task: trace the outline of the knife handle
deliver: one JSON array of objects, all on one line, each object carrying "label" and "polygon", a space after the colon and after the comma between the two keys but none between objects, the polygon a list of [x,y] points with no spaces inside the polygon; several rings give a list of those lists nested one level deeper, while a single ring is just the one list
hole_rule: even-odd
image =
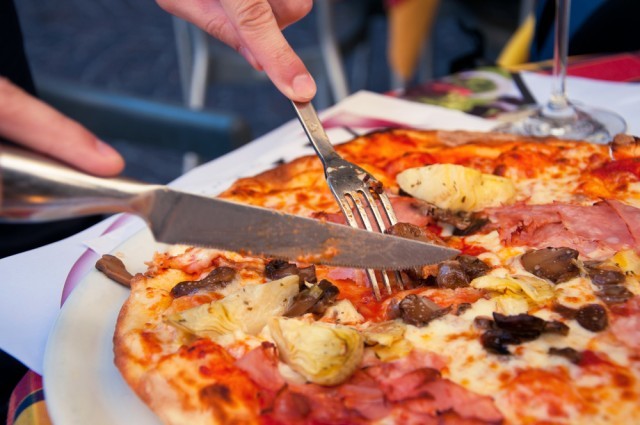
[{"label": "knife handle", "polygon": [[159,186],[140,183],[118,178],[100,178],[83,173],[61,163],[33,152],[10,146],[0,144],[0,221],[42,222],[88,215],[122,212],[138,213],[141,198]]}]

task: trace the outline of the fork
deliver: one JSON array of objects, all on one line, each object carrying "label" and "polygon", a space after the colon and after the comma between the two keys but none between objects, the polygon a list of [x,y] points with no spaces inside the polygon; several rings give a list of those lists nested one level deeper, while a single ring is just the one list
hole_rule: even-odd
[{"label": "fork", "polygon": [[[329,140],[315,109],[310,102],[298,102],[292,101],[296,113],[310,141],[323,164],[326,180],[348,223],[352,227],[360,227],[353,210],[357,211],[358,217],[366,230],[374,231],[368,212],[374,217],[377,231],[384,232],[387,227],[378,206],[381,205],[387,220],[390,225],[396,224],[397,219],[388,197],[382,188],[382,184],[364,169],[344,159],[338,154]],[[366,273],[371,285],[374,294],[377,300],[381,300],[381,293],[376,274],[373,269],[366,269]],[[391,294],[392,290],[389,276],[385,270],[381,270],[380,274],[387,293]],[[396,271],[395,276],[396,283],[400,289],[404,289],[400,273]]]}]

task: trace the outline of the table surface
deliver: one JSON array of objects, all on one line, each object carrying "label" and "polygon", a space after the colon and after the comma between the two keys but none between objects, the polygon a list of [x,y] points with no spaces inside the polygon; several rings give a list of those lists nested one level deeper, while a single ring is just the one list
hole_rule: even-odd
[{"label": "table surface", "polygon": [[[496,68],[487,68],[466,73],[462,73],[435,80],[403,92],[390,93],[390,95],[425,103],[458,110],[485,118],[495,118],[506,112],[511,112],[535,102],[533,98],[521,83],[517,73]],[[602,57],[585,57],[573,59],[568,70],[569,75],[609,81],[628,82],[640,81],[640,54],[636,52]],[[46,408],[42,383],[42,377],[33,371],[29,371],[13,391],[9,404],[8,425],[47,425],[51,424]],[[487,72],[512,80],[513,86],[511,90],[497,90],[485,79],[478,77],[485,76]],[[547,72],[550,64],[548,63],[531,64],[519,69]]]}]

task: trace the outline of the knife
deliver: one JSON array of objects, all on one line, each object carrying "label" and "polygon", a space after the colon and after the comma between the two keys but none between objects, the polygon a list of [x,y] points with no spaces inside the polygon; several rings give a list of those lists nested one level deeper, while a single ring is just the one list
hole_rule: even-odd
[{"label": "knife", "polygon": [[399,270],[440,262],[459,254],[457,250],[422,242],[310,219],[263,208],[181,192],[161,185],[154,185],[118,178],[101,178],[88,175],[48,158],[14,147],[0,146],[0,220],[7,222],[42,222],[87,215],[124,212],[141,216],[147,223],[155,239],[160,242],[186,244],[235,251],[248,255],[261,255],[295,261],[348,267]]}]

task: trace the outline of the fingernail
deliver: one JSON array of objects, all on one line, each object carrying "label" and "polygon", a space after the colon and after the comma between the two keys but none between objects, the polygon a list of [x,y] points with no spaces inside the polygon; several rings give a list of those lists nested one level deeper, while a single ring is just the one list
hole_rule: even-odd
[{"label": "fingernail", "polygon": [[292,88],[295,96],[305,100],[311,100],[314,96],[316,92],[316,86],[314,81],[312,77],[308,74],[298,74],[293,80]]},{"label": "fingernail", "polygon": [[119,157],[120,155],[113,147],[106,143],[98,139],[96,139],[95,145],[98,152],[103,155],[110,156],[117,156]]}]

